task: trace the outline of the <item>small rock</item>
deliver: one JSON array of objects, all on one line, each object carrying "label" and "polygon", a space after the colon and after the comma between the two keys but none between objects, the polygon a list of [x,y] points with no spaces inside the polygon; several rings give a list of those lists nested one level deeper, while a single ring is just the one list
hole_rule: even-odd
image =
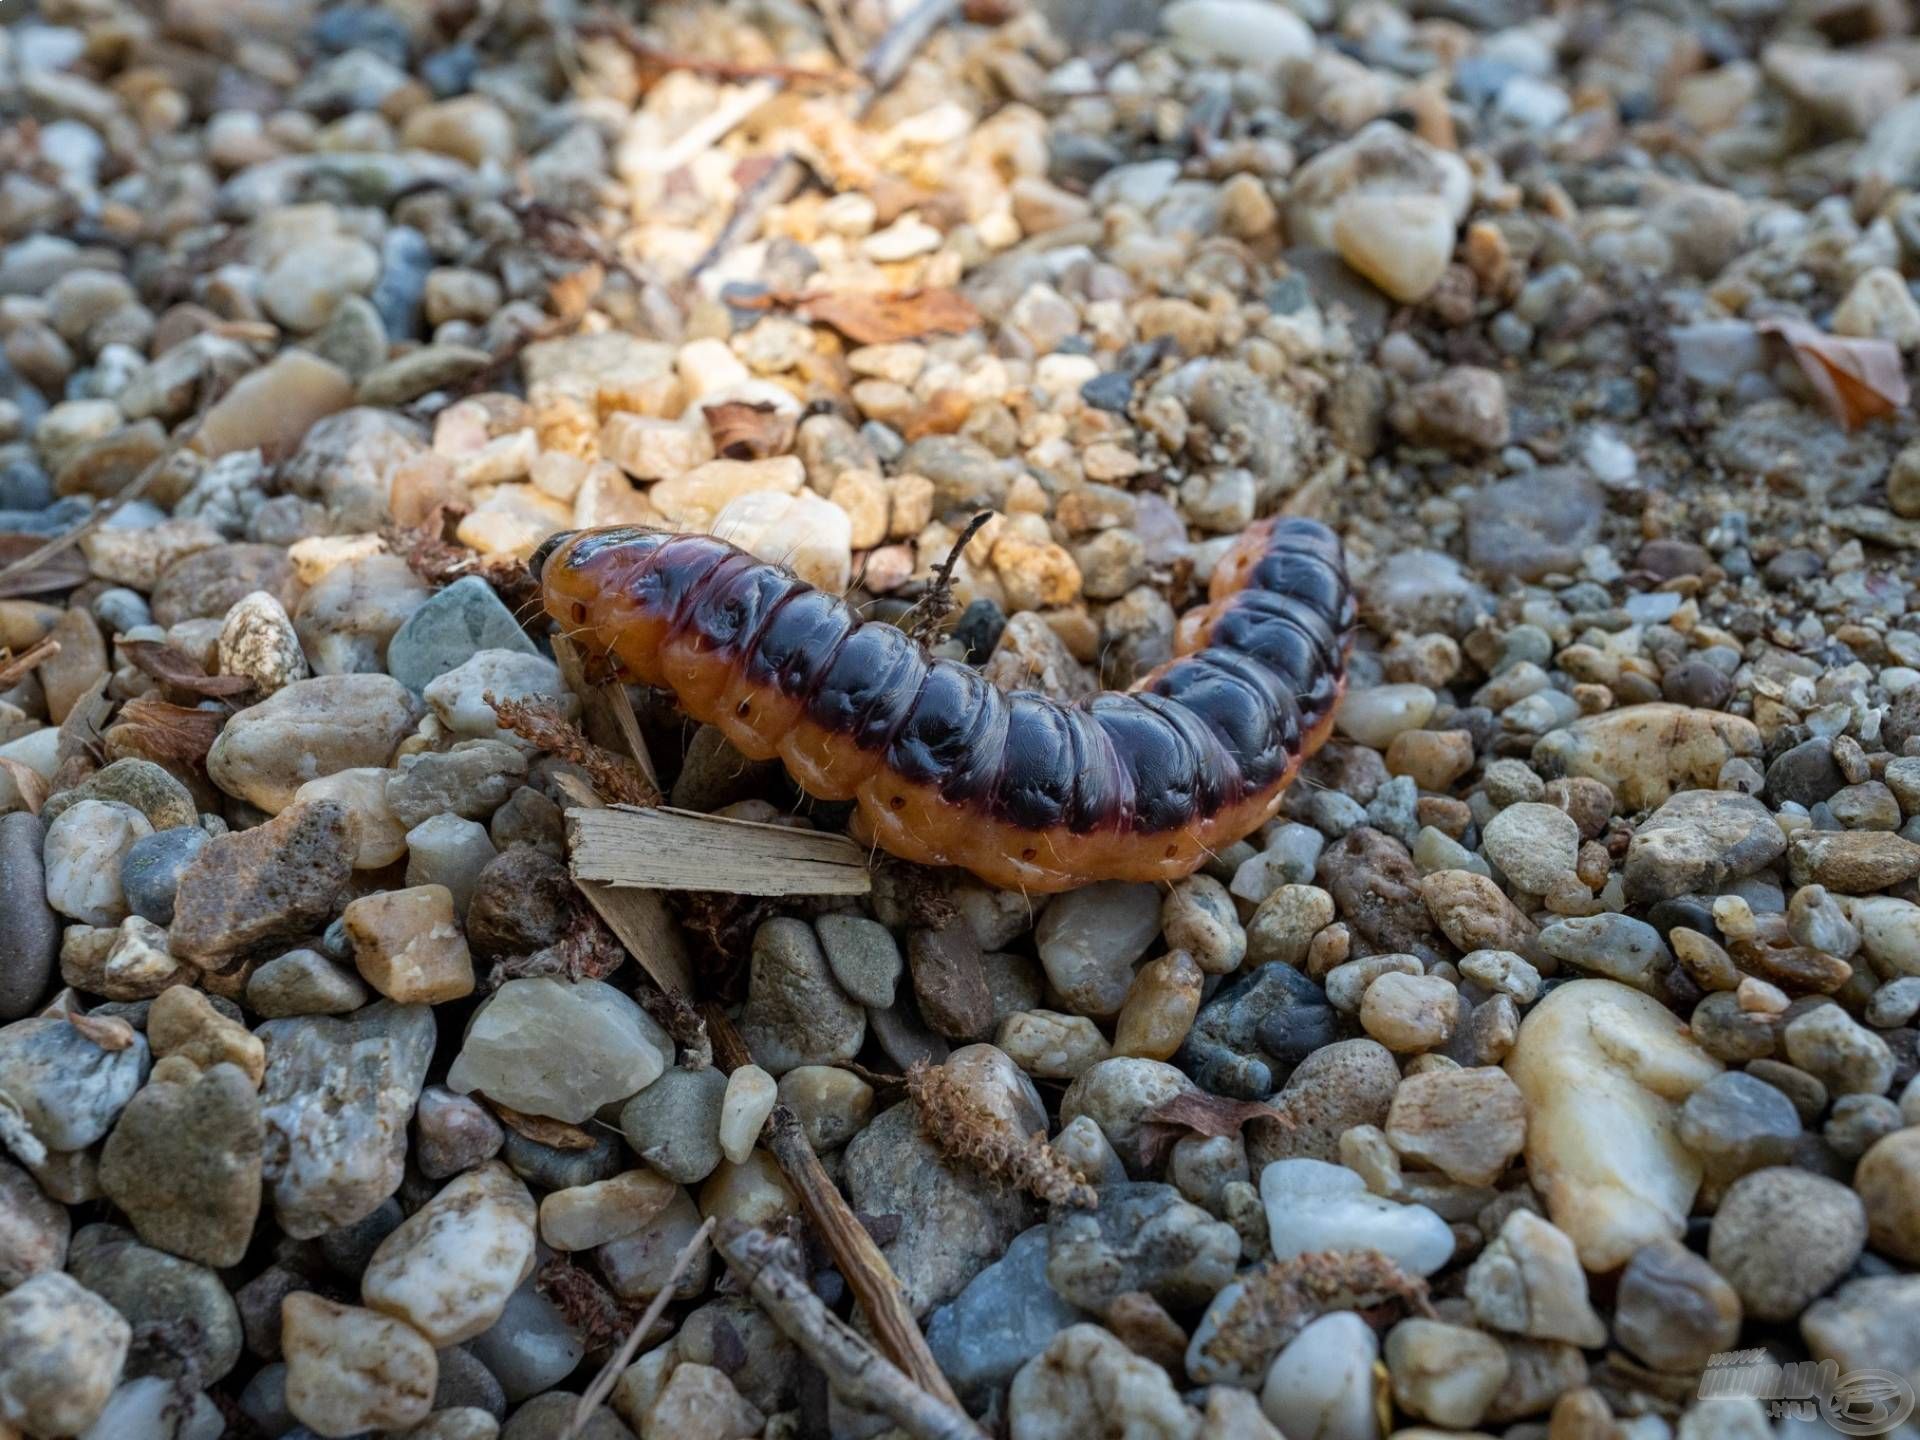
[{"label": "small rock", "polygon": [[571,982],[544,977],[509,980],[476,1013],[447,1078],[448,1087],[461,1094],[477,1091],[514,1109],[579,1125],[602,1107],[631,1097],[654,1083],[673,1060],[674,1044],[636,1003],[610,985],[594,980]]},{"label": "small rock", "polygon": [[127,1048],[116,1051],[101,1048],[62,1017],[31,1017],[0,1028],[0,1089],[18,1109],[33,1137],[50,1150],[63,1152],[83,1150],[103,1138],[145,1078],[150,1064],[146,1038],[136,1032]]},{"label": "small rock", "polygon": [[541,1240],[552,1248],[565,1251],[586,1251],[637,1232],[666,1210],[680,1190],[672,1181],[650,1170],[629,1170],[598,1182],[556,1190],[540,1201],[539,1224]]},{"label": "small rock", "polygon": [[169,943],[174,954],[211,969],[222,969],[244,956],[323,928],[351,874],[345,809],[331,801],[319,801],[293,806],[262,825],[216,838],[198,851],[182,872],[175,896]]},{"label": "small rock", "polygon": [[368,1306],[406,1321],[439,1349],[476,1337],[499,1320],[512,1293],[530,1274],[534,1265],[536,1207],[526,1187],[502,1163],[491,1161],[454,1179],[382,1241],[365,1268],[361,1289]]},{"label": "small rock", "polygon": [[1743,1312],[1739,1295],[1707,1261],[1675,1240],[1659,1240],[1638,1249],[1621,1274],[1615,1304],[1614,1331],[1621,1344],[1657,1370],[1691,1374],[1703,1369],[1714,1354],[1733,1348],[1738,1338]]},{"label": "small rock", "polygon": [[1683,894],[1710,893],[1769,866],[1785,852],[1786,839],[1765,806],[1753,798],[1731,791],[1703,789],[1677,792],[1636,828],[1628,849],[1623,877],[1628,901],[1645,906]]},{"label": "small rock", "polygon": [[481,651],[507,651],[536,655],[535,647],[493,589],[482,577],[468,574],[441,590],[407,618],[387,647],[387,672],[416,694],[423,692],[427,685]]},{"label": "small rock", "polygon": [[401,1003],[436,1004],[472,993],[474,976],[467,944],[455,921],[453,895],[442,885],[424,885],[366,896],[347,905],[341,916],[359,974],[382,996]]},{"label": "small rock", "polygon": [[114,801],[84,800],[65,810],[47,829],[44,856],[46,901],[53,909],[83,923],[98,926],[115,926],[129,913],[121,879],[122,862],[135,842],[153,832],[145,817],[131,806]]},{"label": "small rock", "polygon": [[1135,1354],[1109,1332],[1093,1324],[1076,1324],[1058,1332],[1014,1377],[1007,1401],[1012,1440],[1069,1440],[1090,1435],[1117,1434],[1151,1436],[1158,1440],[1197,1440],[1201,1418],[1182,1402],[1163,1368]]},{"label": "small rock", "polygon": [[221,627],[217,652],[219,673],[247,676],[263,694],[272,695],[293,682],[308,678],[308,665],[295,628],[280,600],[266,591],[255,591],[242,598],[227,613]]},{"label": "small rock", "polygon": [[1380,1347],[1372,1329],[1353,1311],[1337,1311],[1312,1321],[1277,1354],[1265,1378],[1261,1396],[1262,1412],[1287,1436],[1310,1440],[1378,1440],[1378,1427],[1373,1398],[1373,1377]]},{"label": "small rock", "polygon": [[1835,1181],[1801,1170],[1773,1166],[1742,1177],[1729,1188],[1711,1224],[1708,1261],[1737,1290],[1747,1315],[1758,1320],[1791,1320],[1845,1275],[1858,1258],[1867,1240],[1866,1216],[1859,1197]]},{"label": "small rock", "polygon": [[985,1394],[1005,1383],[1058,1333],[1082,1319],[1082,1311],[1059,1296],[1047,1282],[1049,1228],[1038,1225],[1014,1238],[1004,1255],[979,1272],[953,1300],[933,1312],[926,1327],[928,1345],[943,1373],[963,1397]]},{"label": "small rock", "polygon": [[1121,1294],[1143,1290],[1171,1308],[1186,1309],[1205,1303],[1231,1278],[1241,1250],[1237,1232],[1184,1199],[1169,1184],[1129,1183],[1102,1187],[1098,1210],[1086,1211],[1057,1207],[1049,1225],[1047,1280],[1054,1292],[1073,1305],[1100,1314]]},{"label": "small rock", "polygon": [[863,1042],[866,1028],[864,1012],[839,989],[812,928],[797,920],[778,918],[763,923],[755,933],[747,1004],[741,1018],[741,1031],[753,1053],[776,1077],[799,1065],[839,1063],[853,1058]]},{"label": "small rock", "polygon": [[1117,1015],[1131,986],[1134,966],[1160,931],[1160,899],[1153,885],[1105,882],[1065,893],[1049,904],[1036,929],[1036,944],[1050,983],[1070,1010],[1099,1020]]},{"label": "small rock", "polygon": [[326,675],[289,684],[259,704],[236,713],[217,738],[207,758],[208,775],[223,789],[275,815],[293,802],[295,791],[306,781],[349,768],[385,765],[402,738],[412,729],[417,712],[407,691],[389,676],[369,674]]},{"label": "small rock", "polygon": [[1498,1235],[1476,1259],[1466,1275],[1466,1292],[1478,1320],[1490,1327],[1540,1340],[1560,1341],[1591,1349],[1606,1344],[1607,1326],[1589,1304],[1586,1279],[1571,1242],[1565,1234],[1530,1211],[1516,1208],[1507,1218]]},{"label": "small rock", "polygon": [[1835,1094],[1883,1095],[1893,1082],[1896,1067],[1893,1053],[1886,1041],[1851,1019],[1837,1004],[1818,1005],[1790,1021],[1782,1033],[1787,1055],[1794,1065],[1818,1078]]},{"label": "small rock", "polygon": [[1597,779],[1606,785],[1627,811],[1660,807],[1676,790],[1713,789],[1727,760],[1761,754],[1760,734],[1750,721],[1721,712],[1692,710],[1664,703],[1647,703],[1582,718],[1541,738],[1534,746],[1533,760],[1549,774]]},{"label": "small rock", "polygon": [[1260,1190],[1276,1260],[1326,1250],[1378,1250],[1409,1273],[1424,1276],[1440,1268],[1453,1254],[1455,1238],[1443,1219],[1425,1206],[1400,1204],[1368,1193],[1364,1179],[1350,1169],[1318,1160],[1301,1158],[1274,1161],[1261,1171]]},{"label": "small rock", "polygon": [[264,1044],[239,1022],[222,1013],[204,993],[185,985],[175,985],[162,992],[147,1010],[147,1037],[156,1061],[178,1056],[203,1071],[221,1064],[232,1064],[241,1070],[252,1087],[260,1086],[265,1066]]},{"label": "small rock", "polygon": [[121,862],[122,890],[132,914],[159,926],[171,925],[179,882],[189,864],[210,839],[206,830],[196,824],[158,830],[135,841],[127,850]]},{"label": "small rock", "polygon": [[307,1016],[266,1022],[258,1031],[267,1048],[268,1065],[261,1099],[268,1130],[265,1171],[282,1229],[295,1239],[309,1238],[362,1219],[399,1188],[404,1172],[406,1129],[435,1047],[435,1022],[429,1009],[382,1001],[345,1017]]},{"label": "small rock", "polygon": [[1519,1091],[1505,1072],[1493,1066],[1460,1070],[1442,1070],[1407,1076],[1396,1092],[1384,1129],[1397,1153],[1436,1169],[1463,1185],[1488,1185],[1496,1181],[1524,1145],[1526,1130],[1525,1108]]},{"label": "small rock", "polygon": [[1855,1171],[1853,1185],[1864,1206],[1871,1243],[1876,1251],[1912,1264],[1920,1256],[1920,1128],[1907,1127],[1881,1137],[1864,1153]]},{"label": "small rock", "polygon": [[902,970],[901,953],[890,932],[876,921],[852,913],[841,912],[818,917],[814,926],[833,977],[846,994],[863,1005],[886,1008],[894,1004],[894,991]]},{"label": "small rock", "polygon": [[0,1420],[36,1436],[75,1435],[91,1426],[105,1408],[121,1373],[131,1338],[130,1326],[109,1303],[58,1271],[36,1275],[0,1296]]},{"label": "small rock", "polygon": [[218,1064],[194,1078],[174,1083],[151,1083],[133,1097],[101,1152],[101,1189],[128,1216],[140,1237],[150,1245],[215,1268],[235,1265],[244,1257],[262,1201],[262,1152],[264,1133],[256,1082],[235,1066]]},{"label": "small rock", "polygon": [[498,1153],[505,1139],[501,1125],[487,1109],[475,1101],[436,1085],[424,1088],[415,1110],[412,1159],[428,1180],[443,1180],[471,1169]]},{"label": "small rock", "polygon": [[719,1142],[726,1159],[736,1165],[745,1164],[758,1142],[762,1128],[776,1101],[778,1088],[772,1076],[755,1064],[737,1066],[729,1075],[722,1103],[719,1130]]},{"label": "small rock", "polygon": [[273,1019],[304,1015],[345,1015],[365,1005],[371,997],[367,988],[354,975],[312,949],[298,949],[263,964],[248,977],[246,992],[247,1007],[264,1018]]},{"label": "small rock", "polygon": [[159,1375],[190,1391],[212,1385],[230,1373],[241,1357],[243,1338],[237,1307],[215,1271],[139,1243],[131,1233],[115,1225],[97,1224],[78,1230],[69,1249],[69,1274],[111,1304],[132,1327],[135,1343],[126,1363],[126,1376]]},{"label": "small rock", "polygon": [[701,1070],[671,1069],[629,1101],[620,1112],[620,1127],[635,1154],[666,1176],[683,1185],[697,1184],[713,1172],[722,1158],[718,1135],[727,1077],[710,1066]]},{"label": "small rock", "polygon": [[1574,868],[1580,841],[1579,827],[1564,811],[1546,804],[1525,802],[1508,806],[1484,826],[1482,848],[1487,857],[1522,890],[1543,895]]},{"label": "small rock", "polygon": [[70,1221],[66,1208],[48,1196],[25,1169],[0,1160],[0,1293],[13,1289],[37,1273],[60,1270],[64,1264],[70,1235]]},{"label": "small rock", "polygon": [[369,1310],[337,1304],[307,1291],[288,1295],[282,1304],[282,1344],[286,1359],[286,1406],[295,1418],[321,1435],[352,1435],[368,1429],[409,1429],[429,1416],[438,1379],[438,1362],[430,1344],[408,1325]]},{"label": "small rock", "polygon": [[1505,1348],[1493,1337],[1469,1328],[1433,1320],[1415,1318],[1402,1321],[1387,1335],[1384,1352],[1396,1402],[1407,1411],[1449,1429],[1471,1429],[1477,1425],[1508,1376],[1510,1364]]}]

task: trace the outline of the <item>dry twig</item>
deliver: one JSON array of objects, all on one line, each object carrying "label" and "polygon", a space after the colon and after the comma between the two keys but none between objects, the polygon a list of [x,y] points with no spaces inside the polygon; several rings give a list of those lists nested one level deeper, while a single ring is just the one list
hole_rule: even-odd
[{"label": "dry twig", "polygon": [[[776,1159],[808,1218],[861,1307],[882,1352],[916,1384],[942,1404],[958,1407],[957,1396],[934,1360],[897,1279],[875,1240],[860,1222],[814,1152],[790,1106],[776,1105],[763,1132],[763,1145]],[[723,1011],[709,1005],[708,1024],[717,1062],[728,1071],[752,1061],[746,1043]]]},{"label": "dry twig", "polygon": [[784,1248],[761,1231],[730,1220],[716,1237],[716,1250],[780,1330],[824,1373],[837,1393],[851,1404],[883,1414],[914,1440],[983,1440],[982,1434],[956,1402],[934,1396],[907,1376],[826,1307],[801,1277],[781,1263]]},{"label": "dry twig", "polygon": [[9,656],[0,666],[0,689],[8,689],[15,685],[37,666],[59,654],[61,650],[61,644],[49,634],[17,654]]},{"label": "dry twig", "polygon": [[593,744],[567,720],[559,704],[550,700],[519,700],[498,697],[489,691],[482,697],[494,709],[500,724],[531,744],[577,766],[587,774],[600,796],[612,802],[644,806],[658,805],[662,797],[633,761]]},{"label": "dry twig", "polygon": [[970,520],[937,570],[927,591],[915,607],[918,611],[911,624],[905,627],[910,637],[922,643],[931,643],[938,635],[945,622],[956,607],[952,594],[952,573],[965,549],[975,536],[993,517],[992,512],[980,512]]},{"label": "dry twig", "polygon": [[711,1235],[716,1223],[715,1217],[708,1217],[682,1248],[661,1288],[644,1312],[580,1398],[563,1440],[575,1440],[606,1398],[669,1303],[682,1277]]},{"label": "dry twig", "polygon": [[1023,1137],[1007,1120],[982,1107],[952,1071],[917,1060],[906,1072],[906,1086],[921,1130],[948,1158],[967,1161],[998,1180],[1009,1183],[1050,1204],[1097,1208],[1098,1196],[1083,1175],[1055,1152],[1042,1132]]}]

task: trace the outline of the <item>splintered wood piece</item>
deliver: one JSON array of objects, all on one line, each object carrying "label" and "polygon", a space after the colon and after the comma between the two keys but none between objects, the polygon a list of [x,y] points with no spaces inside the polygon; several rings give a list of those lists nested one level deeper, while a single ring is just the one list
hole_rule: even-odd
[{"label": "splintered wood piece", "polygon": [[565,683],[581,699],[583,727],[588,739],[608,750],[625,750],[657,792],[661,789],[656,770],[624,686],[616,683],[603,685],[590,683],[585,676],[585,659],[578,647],[566,635],[553,636],[554,653]]},{"label": "splintered wood piece", "polygon": [[609,806],[603,809],[569,809],[566,818],[573,877],[618,887],[709,891],[758,896],[868,894],[872,886],[864,849],[844,836],[660,807]]},{"label": "splintered wood piece", "polygon": [[[580,878],[576,873],[574,885],[660,988],[690,998],[694,991],[692,969],[680,928],[667,908],[663,895],[656,890],[619,887]],[[604,804],[577,776],[561,774],[556,781],[578,808],[589,811],[604,808]]]}]

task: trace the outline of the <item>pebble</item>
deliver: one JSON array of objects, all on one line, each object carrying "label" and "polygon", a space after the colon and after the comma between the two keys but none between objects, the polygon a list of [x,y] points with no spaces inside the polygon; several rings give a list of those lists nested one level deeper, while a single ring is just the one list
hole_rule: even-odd
[{"label": "pebble", "polygon": [[571,1252],[588,1250],[635,1233],[663,1212],[679,1192],[673,1182],[652,1171],[635,1169],[596,1182],[554,1190],[539,1203],[539,1239],[554,1249]]},{"label": "pebble", "polygon": [[1084,1318],[1081,1310],[1058,1295],[1047,1282],[1049,1228],[1039,1225],[1014,1237],[1003,1256],[978,1273],[954,1299],[933,1312],[926,1326],[928,1345],[943,1372],[963,1397],[988,1393],[1010,1380],[1018,1369],[1062,1331]]},{"label": "pebble", "polygon": [[1367,1034],[1397,1053],[1416,1053],[1444,1045],[1460,1022],[1461,1004],[1457,989],[1444,977],[1387,972],[1368,985],[1361,1002],[1359,1019]]},{"label": "pebble", "polygon": [[447,1078],[448,1087],[459,1093],[483,1092],[489,1099],[523,1112],[579,1125],[604,1106],[629,1099],[656,1081],[673,1061],[674,1043],[636,1003],[608,984],[593,980],[570,982],[544,977],[508,980],[477,1011]]},{"label": "pebble", "polygon": [[292,806],[261,825],[219,837],[200,847],[181,873],[175,893],[168,945],[176,955],[211,969],[222,969],[248,955],[309,934],[326,923],[351,874],[345,809],[329,800]]},{"label": "pebble", "polygon": [[1373,1393],[1379,1345],[1372,1329],[1353,1311],[1337,1311],[1312,1320],[1276,1355],[1264,1379],[1260,1397],[1263,1414],[1287,1436],[1298,1436],[1305,1440],[1378,1440],[1379,1426]]},{"label": "pebble", "polygon": [[1014,1377],[1008,1397],[1008,1413],[1014,1440],[1068,1440],[1077,1435],[1132,1432],[1175,1440],[1197,1440],[1201,1418],[1184,1405],[1162,1367],[1131,1353],[1121,1341],[1099,1326],[1082,1323],[1060,1330]]},{"label": "pebble", "polygon": [[1802,1170],[1771,1166],[1742,1177],[1728,1189],[1711,1223],[1707,1260],[1738,1292],[1746,1315],[1761,1320],[1786,1320],[1800,1313],[1851,1269],[1867,1240],[1866,1215],[1860,1198],[1840,1183]]},{"label": "pebble", "polygon": [[1441,1268],[1454,1253],[1455,1240],[1445,1221],[1425,1206],[1401,1204],[1368,1193],[1364,1178],[1345,1167],[1310,1158],[1276,1160],[1261,1170],[1259,1185],[1275,1259],[1330,1250],[1377,1250],[1411,1274],[1426,1276]]},{"label": "pebble", "polygon": [[429,884],[362,897],[346,906],[341,916],[360,977],[380,995],[403,1004],[436,1004],[471,994],[475,984],[468,946],[455,921],[454,895],[443,885]]},{"label": "pebble", "polygon": [[866,1033],[865,1013],[839,987],[813,929],[801,921],[783,918],[766,921],[754,932],[747,1006],[741,1017],[741,1030],[753,1054],[776,1077],[800,1065],[833,1064],[852,1059],[858,1053]]},{"label": "pebble", "polygon": [[482,577],[468,574],[439,591],[406,618],[387,645],[386,666],[389,675],[418,695],[426,686],[479,652],[501,650],[535,655],[534,646],[494,590]]},{"label": "pebble", "polygon": [[62,1018],[47,1016],[21,1020],[0,1028],[0,1091],[9,1097],[36,1141],[57,1153],[83,1150],[103,1138],[146,1077],[151,1062],[145,1037],[135,1032],[125,1049],[105,1050]]},{"label": "pebble", "polygon": [[1871,1245],[1878,1252],[1911,1264],[1920,1254],[1920,1209],[1915,1205],[1920,1193],[1915,1180],[1920,1177],[1920,1130],[1909,1127],[1880,1136],[1864,1153],[1854,1173],[1853,1186],[1863,1203]]},{"label": "pebble", "polygon": [[236,1305],[215,1271],[140,1243],[128,1232],[115,1225],[95,1224],[76,1231],[70,1249],[68,1271],[75,1279],[107,1301],[124,1317],[137,1336],[163,1325],[174,1340],[163,1348],[144,1344],[129,1354],[125,1373],[131,1378],[152,1373],[178,1382],[184,1390],[197,1390],[216,1383],[232,1371],[242,1355],[242,1331]]},{"label": "pebble", "polygon": [[413,1121],[413,1157],[423,1175],[430,1180],[448,1179],[472,1168],[498,1153],[505,1139],[501,1125],[486,1108],[469,1097],[457,1095],[442,1086],[425,1086],[418,1100]]},{"label": "pebble", "polygon": [[1438,1170],[1463,1185],[1492,1185],[1524,1146],[1527,1120],[1521,1093],[1504,1071],[1489,1066],[1469,1069],[1432,1071],[1406,1077],[1396,1092],[1384,1129],[1389,1141],[1401,1156]]},{"label": "pebble", "polygon": [[1124,1293],[1145,1292],[1172,1309],[1188,1309],[1205,1302],[1232,1278],[1240,1253],[1240,1239],[1234,1229],[1186,1200],[1169,1184],[1125,1183],[1101,1187],[1099,1208],[1089,1211],[1057,1207],[1048,1225],[1047,1284],[1064,1300],[1089,1312],[1102,1313]]},{"label": "pebble", "polygon": [[438,1380],[438,1362],[429,1342],[403,1322],[356,1306],[339,1304],[304,1290],[287,1296],[282,1306],[282,1344],[287,1362],[285,1404],[294,1418],[321,1435],[350,1435],[370,1429],[409,1429],[428,1418]]},{"label": "pebble", "polygon": [[270,1020],[301,1015],[341,1015],[359,1009],[371,999],[368,989],[352,974],[312,949],[297,949],[262,964],[247,978],[246,999],[248,1008]]},{"label": "pebble", "polygon": [[1498,1234],[1476,1258],[1466,1274],[1466,1293],[1478,1321],[1498,1330],[1538,1340],[1558,1341],[1591,1349],[1606,1344],[1607,1326],[1589,1303],[1587,1281],[1569,1237],[1528,1209],[1518,1208],[1509,1213]]},{"label": "pebble", "polygon": [[776,1102],[777,1086],[773,1077],[756,1064],[741,1065],[729,1074],[722,1100],[719,1128],[719,1142],[724,1157],[734,1165],[744,1164],[755,1149],[762,1129]]},{"label": "pebble", "polygon": [[214,1063],[201,1074],[166,1083],[149,1083],[128,1103],[100,1156],[100,1183],[103,1191],[129,1218],[139,1236],[150,1245],[215,1268],[237,1265],[246,1252],[262,1202],[262,1157],[264,1130],[256,1079],[236,1065]]},{"label": "pebble", "polygon": [[1787,1055],[1794,1065],[1818,1078],[1835,1094],[1883,1095],[1892,1083],[1896,1067],[1893,1053],[1884,1040],[1855,1022],[1837,1004],[1817,1005],[1789,1022],[1781,1033]]},{"label": "pebble", "polygon": [[400,741],[412,729],[418,710],[405,688],[384,674],[325,675],[290,683],[260,703],[238,712],[229,720],[206,758],[209,775],[220,788],[274,815],[289,806],[302,783],[345,769],[385,765]]},{"label": "pebble", "polygon": [[66,1208],[44,1193],[29,1172],[7,1162],[0,1162],[0,1199],[5,1200],[0,1212],[0,1285],[11,1290],[35,1274],[62,1269],[70,1236],[71,1223]]},{"label": "pebble", "polygon": [[1546,1201],[1548,1216],[1573,1240],[1587,1269],[1609,1269],[1623,1263],[1643,1245],[1680,1234],[1700,1183],[1700,1165],[1675,1134],[1677,1103],[1721,1070],[1658,1000],[1611,980],[1586,978],[1561,985],[1546,994],[1526,1016],[1505,1067],[1527,1104],[1526,1158],[1530,1180]]},{"label": "pebble", "polygon": [[122,861],[137,841],[153,832],[145,817],[130,806],[115,801],[83,800],[62,812],[47,828],[44,855],[46,900],[54,910],[86,925],[114,926],[129,913],[121,876]]},{"label": "pebble", "polygon": [[312,1015],[268,1021],[259,1028],[268,1060],[261,1101],[268,1132],[265,1174],[278,1223],[293,1238],[309,1238],[362,1219],[401,1186],[407,1149],[407,1126],[435,1048],[435,1022],[429,1009],[381,1001],[342,1018]]},{"label": "pebble", "polygon": [[536,1205],[523,1183],[498,1161],[490,1161],[455,1178],[383,1240],[370,1258],[360,1283],[366,1305],[405,1321],[440,1350],[482,1334],[500,1319],[509,1297],[532,1271],[535,1259]]},{"label": "pebble", "polygon": [[637,1156],[667,1177],[685,1185],[704,1180],[723,1159],[718,1134],[727,1078],[718,1070],[673,1068],[622,1106],[619,1119],[620,1129]]},{"label": "pebble", "polygon": [[1471,1328],[1414,1317],[1400,1322],[1388,1333],[1383,1349],[1396,1403],[1413,1414],[1449,1429],[1470,1429],[1478,1424],[1509,1375],[1510,1361],[1505,1348],[1493,1337]]},{"label": "pebble", "polygon": [[814,926],[834,980],[849,997],[861,1004],[885,1009],[893,1004],[895,990],[904,966],[898,946],[887,928],[863,916],[842,912],[819,917]]},{"label": "pebble", "polygon": [[1050,984],[1071,1011],[1097,1019],[1113,1018],[1121,1011],[1133,982],[1134,966],[1160,932],[1160,895],[1152,885],[1106,882],[1068,892],[1050,903],[1036,928],[1036,945]]},{"label": "pebble", "polygon": [[0,816],[0,1021],[19,1019],[33,1011],[50,982],[60,945],[60,923],[48,901],[42,858],[44,839],[41,821],[24,811]]},{"label": "pebble", "polygon": [[51,1271],[32,1277],[0,1296],[0,1419],[35,1436],[73,1435],[87,1429],[103,1413],[121,1373],[131,1339],[130,1326],[111,1305],[61,1272]]}]

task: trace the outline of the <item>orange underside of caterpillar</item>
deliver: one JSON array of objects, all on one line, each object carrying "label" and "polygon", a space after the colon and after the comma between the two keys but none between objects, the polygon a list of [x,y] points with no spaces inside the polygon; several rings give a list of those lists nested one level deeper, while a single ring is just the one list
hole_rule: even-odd
[{"label": "orange underside of caterpillar", "polygon": [[[1352,605],[1330,533],[1289,520],[1282,545],[1268,520],[1248,529],[1215,570],[1208,603],[1182,618],[1173,659],[1120,696],[1070,708],[1034,695],[972,692],[978,710],[1008,709],[1006,725],[938,714],[947,691],[985,683],[937,673],[956,662],[902,659],[899,631],[858,641],[903,677],[892,695],[851,658],[843,680],[828,657],[805,653],[811,625],[822,647],[850,657],[853,633],[891,628],[838,616],[800,581],[706,537],[671,537],[633,530],[560,536],[535,558],[547,610],[572,638],[635,680],[671,689],[686,714],[716,726],[749,758],[781,760],[797,786],[821,800],[857,801],[854,835],[910,862],[961,867],[998,887],[1050,894],[1100,880],[1161,881],[1183,877],[1272,818],[1300,765],[1327,738],[1342,686]],[[1267,684],[1247,656],[1274,625],[1282,626],[1290,668],[1308,671]],[[1267,571],[1278,577],[1280,597],[1262,596],[1257,616],[1241,601]],[[1216,636],[1227,627],[1256,635],[1230,656]],[[1209,714],[1209,705],[1248,715],[1237,727]],[[1062,810],[1055,824],[1021,823],[1051,807]],[[1056,756],[1025,753],[1050,744],[1073,752]],[[988,765],[988,783],[957,783]],[[1203,653],[1214,658],[1205,676],[1195,666]],[[808,594],[802,618],[791,601]],[[1307,691],[1289,713],[1284,701]]]}]

